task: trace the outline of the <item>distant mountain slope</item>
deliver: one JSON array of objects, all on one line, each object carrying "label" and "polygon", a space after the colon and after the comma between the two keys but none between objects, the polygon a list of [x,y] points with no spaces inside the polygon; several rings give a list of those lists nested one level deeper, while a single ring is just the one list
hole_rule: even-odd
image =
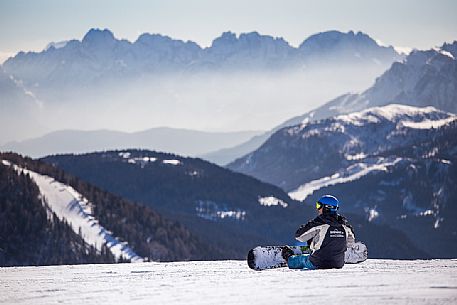
[{"label": "distant mountain slope", "polygon": [[292,198],[308,201],[310,196],[315,198],[328,193],[335,194],[342,200],[344,209],[347,213],[357,214],[369,221],[388,225],[405,233],[418,248],[423,242],[431,247],[423,250],[430,255],[438,257],[452,257],[457,255],[457,247],[448,246],[447,242],[454,244],[457,230],[456,213],[452,203],[457,195],[455,188],[456,181],[457,144],[455,135],[457,130],[457,115],[439,111],[431,107],[422,108],[400,105],[381,106],[354,113],[316,121],[282,129],[269,138],[259,149],[229,165],[232,170],[239,171],[280,186],[287,190]]},{"label": "distant mountain slope", "polygon": [[274,132],[270,131],[255,136],[242,143],[235,146],[225,148],[200,155],[199,157],[222,166],[226,165],[238,158],[246,154],[255,150],[263,144],[269,137]]},{"label": "distant mountain slope", "polygon": [[10,142],[0,147],[4,151],[13,151],[35,157],[41,157],[52,154],[65,153],[80,153],[113,149],[136,148],[141,148],[167,151],[187,155],[196,155],[227,147],[233,146],[243,142],[260,132],[255,131],[235,132],[208,132],[162,127],[164,128],[153,128],[142,131],[129,133],[125,132],[106,130],[85,131],[79,130],[65,130],[53,132],[45,135],[41,137],[17,142]]},{"label": "distant mountain slope", "polygon": [[[85,218],[91,227],[101,225],[100,235],[105,235],[105,231],[109,232],[134,250],[137,254],[146,259],[167,261],[197,259],[206,259],[217,258],[224,254],[214,246],[203,243],[180,224],[166,219],[150,208],[134,204],[124,199],[101,190],[60,170],[41,162],[22,157],[18,155],[9,153],[1,153],[0,158],[14,164],[40,174],[30,173],[35,182],[39,184],[40,188],[46,187],[43,181],[37,181],[50,178],[38,176],[43,175],[55,178],[59,182],[54,184],[54,189],[51,182],[46,191],[41,196],[52,196],[52,200],[58,200],[62,198],[62,192],[76,193],[67,186],[70,186],[84,197],[80,198],[78,194],[69,204],[73,205],[67,212],[68,221],[78,222],[77,214]],[[89,234],[85,225],[81,223],[82,229],[73,226],[73,230],[81,234],[86,240],[97,243]],[[117,242],[106,238],[108,248],[117,247]],[[71,209],[83,209],[80,213],[70,215]],[[92,244],[98,248],[102,245]],[[57,204],[53,202],[50,208]],[[63,215],[60,211],[59,218]],[[122,247],[123,252],[126,247]]]},{"label": "distant mountain slope", "polygon": [[[102,188],[145,205],[153,207],[167,217],[180,221],[203,240],[225,250],[221,258],[243,258],[251,247],[261,244],[277,244],[294,243],[293,235],[298,226],[314,216],[314,210],[312,206],[300,204],[292,199],[281,189],[244,175],[235,173],[202,160],[143,150],[128,150],[78,155],[62,155],[45,157],[44,161],[54,165]],[[398,258],[430,256],[413,245],[403,233],[382,224],[372,224],[362,217],[348,214],[358,233],[358,238],[368,243],[372,257],[393,257]],[[386,236],[395,236],[389,238],[390,244],[386,245],[385,240]]]}]

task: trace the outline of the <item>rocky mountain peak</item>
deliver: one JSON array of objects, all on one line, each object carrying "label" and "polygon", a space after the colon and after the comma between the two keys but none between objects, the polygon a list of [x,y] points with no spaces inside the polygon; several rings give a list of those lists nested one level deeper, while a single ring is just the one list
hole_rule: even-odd
[{"label": "rocky mountain peak", "polygon": [[453,41],[452,43],[444,43],[442,47],[441,46],[441,50],[448,52],[455,58],[457,58],[457,41]]},{"label": "rocky mountain peak", "polygon": [[90,45],[102,44],[110,43],[116,41],[116,39],[111,31],[107,29],[102,30],[93,28],[87,32],[82,41],[83,44]]},{"label": "rocky mountain peak", "polygon": [[303,41],[299,48],[301,49],[316,48],[316,49],[321,48],[335,48],[339,44],[356,44],[368,46],[377,46],[377,43],[368,35],[360,31],[355,34],[352,30],[346,33],[341,32],[339,31],[333,30],[315,34]]}]

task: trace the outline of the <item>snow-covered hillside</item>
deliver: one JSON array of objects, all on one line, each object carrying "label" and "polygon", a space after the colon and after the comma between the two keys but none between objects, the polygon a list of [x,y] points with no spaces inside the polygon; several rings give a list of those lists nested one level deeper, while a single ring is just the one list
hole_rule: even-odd
[{"label": "snow-covered hillside", "polygon": [[2,164],[13,166],[18,173],[22,172],[29,175],[35,182],[39,188],[42,197],[46,202],[50,209],[62,220],[66,220],[70,225],[76,234],[80,234],[86,243],[95,247],[100,251],[102,246],[106,244],[112,253],[119,259],[121,256],[134,262],[143,260],[128,246],[127,242],[121,242],[107,230],[98,223],[98,220],[93,217],[92,212],[92,204],[85,198],[70,186],[63,184],[48,176],[39,174],[35,172],[13,165],[9,161],[2,160]]},{"label": "snow-covered hillside", "polygon": [[[439,111],[433,107],[420,108],[403,105],[391,105],[370,108],[366,110],[345,115],[337,116],[331,124],[325,125],[316,124],[317,128],[312,128],[301,135],[303,139],[328,132],[334,132],[337,139],[330,139],[340,150],[346,160],[353,163],[346,167],[338,170],[330,175],[307,182],[289,193],[292,198],[303,201],[309,195],[315,191],[326,186],[349,182],[360,178],[374,171],[387,171],[387,167],[395,164],[402,159],[395,156],[367,158],[367,156],[381,153],[385,151],[419,142],[429,137],[431,133],[423,134],[423,130],[438,128],[450,124],[457,119],[457,115]],[[299,133],[310,124],[305,123],[289,130],[290,134]],[[448,160],[441,161],[448,164]]]},{"label": "snow-covered hillside", "polygon": [[412,261],[380,260],[371,260],[355,265],[346,265],[342,270],[317,270],[311,271],[291,270],[284,268],[259,272],[250,270],[244,261],[218,261],[169,263],[149,263],[106,265],[90,265],[12,268],[0,268],[0,304],[9,304],[104,304],[246,304],[250,305],[261,304],[372,304],[455,304],[457,300],[457,259],[450,260],[416,260]]},{"label": "snow-covered hillside", "polygon": [[[342,183],[353,180],[381,167],[375,166],[384,163],[392,163],[394,160],[384,160],[388,152],[402,147],[422,142],[430,138],[441,127],[446,126],[457,120],[457,115],[441,111],[433,107],[417,107],[395,104],[380,107],[374,107],[358,112],[315,121],[307,122],[279,130],[268,139],[260,148],[228,165],[230,169],[250,175],[267,182],[275,184],[288,191],[293,191],[295,195],[299,188],[308,183],[323,185],[327,183],[336,184],[334,178],[341,178],[338,183]],[[300,195],[293,198],[303,199],[307,196]]]}]

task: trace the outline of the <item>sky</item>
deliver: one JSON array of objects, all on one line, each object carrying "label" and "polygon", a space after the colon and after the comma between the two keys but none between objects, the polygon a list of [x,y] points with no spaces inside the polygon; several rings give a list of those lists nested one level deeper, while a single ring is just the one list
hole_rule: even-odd
[{"label": "sky", "polygon": [[0,63],[20,51],[41,51],[49,42],[73,39],[81,39],[90,28],[108,28],[119,38],[123,38],[133,41],[143,32],[164,34],[176,39],[191,40],[205,47],[211,45],[212,40],[225,31],[240,33],[255,31],[265,34],[285,38],[292,46],[297,46],[310,35],[327,30],[339,30],[345,32],[351,30],[364,32],[387,45],[423,49],[428,49],[457,39],[457,0],[385,0],[381,1],[363,0],[312,0],[283,0],[279,1],[261,0],[181,0],[55,0],[0,0]]}]

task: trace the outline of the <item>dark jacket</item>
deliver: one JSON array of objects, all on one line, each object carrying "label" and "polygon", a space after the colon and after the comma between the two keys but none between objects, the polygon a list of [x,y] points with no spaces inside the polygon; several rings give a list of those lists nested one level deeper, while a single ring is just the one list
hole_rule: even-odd
[{"label": "dark jacket", "polygon": [[312,252],[310,256],[310,261],[315,267],[320,269],[341,268],[344,266],[344,262],[345,252],[348,246],[351,246],[355,240],[353,229],[351,226],[343,216],[336,214],[324,214],[318,216],[304,225],[300,226],[295,235],[296,239],[302,242],[307,242]]}]

